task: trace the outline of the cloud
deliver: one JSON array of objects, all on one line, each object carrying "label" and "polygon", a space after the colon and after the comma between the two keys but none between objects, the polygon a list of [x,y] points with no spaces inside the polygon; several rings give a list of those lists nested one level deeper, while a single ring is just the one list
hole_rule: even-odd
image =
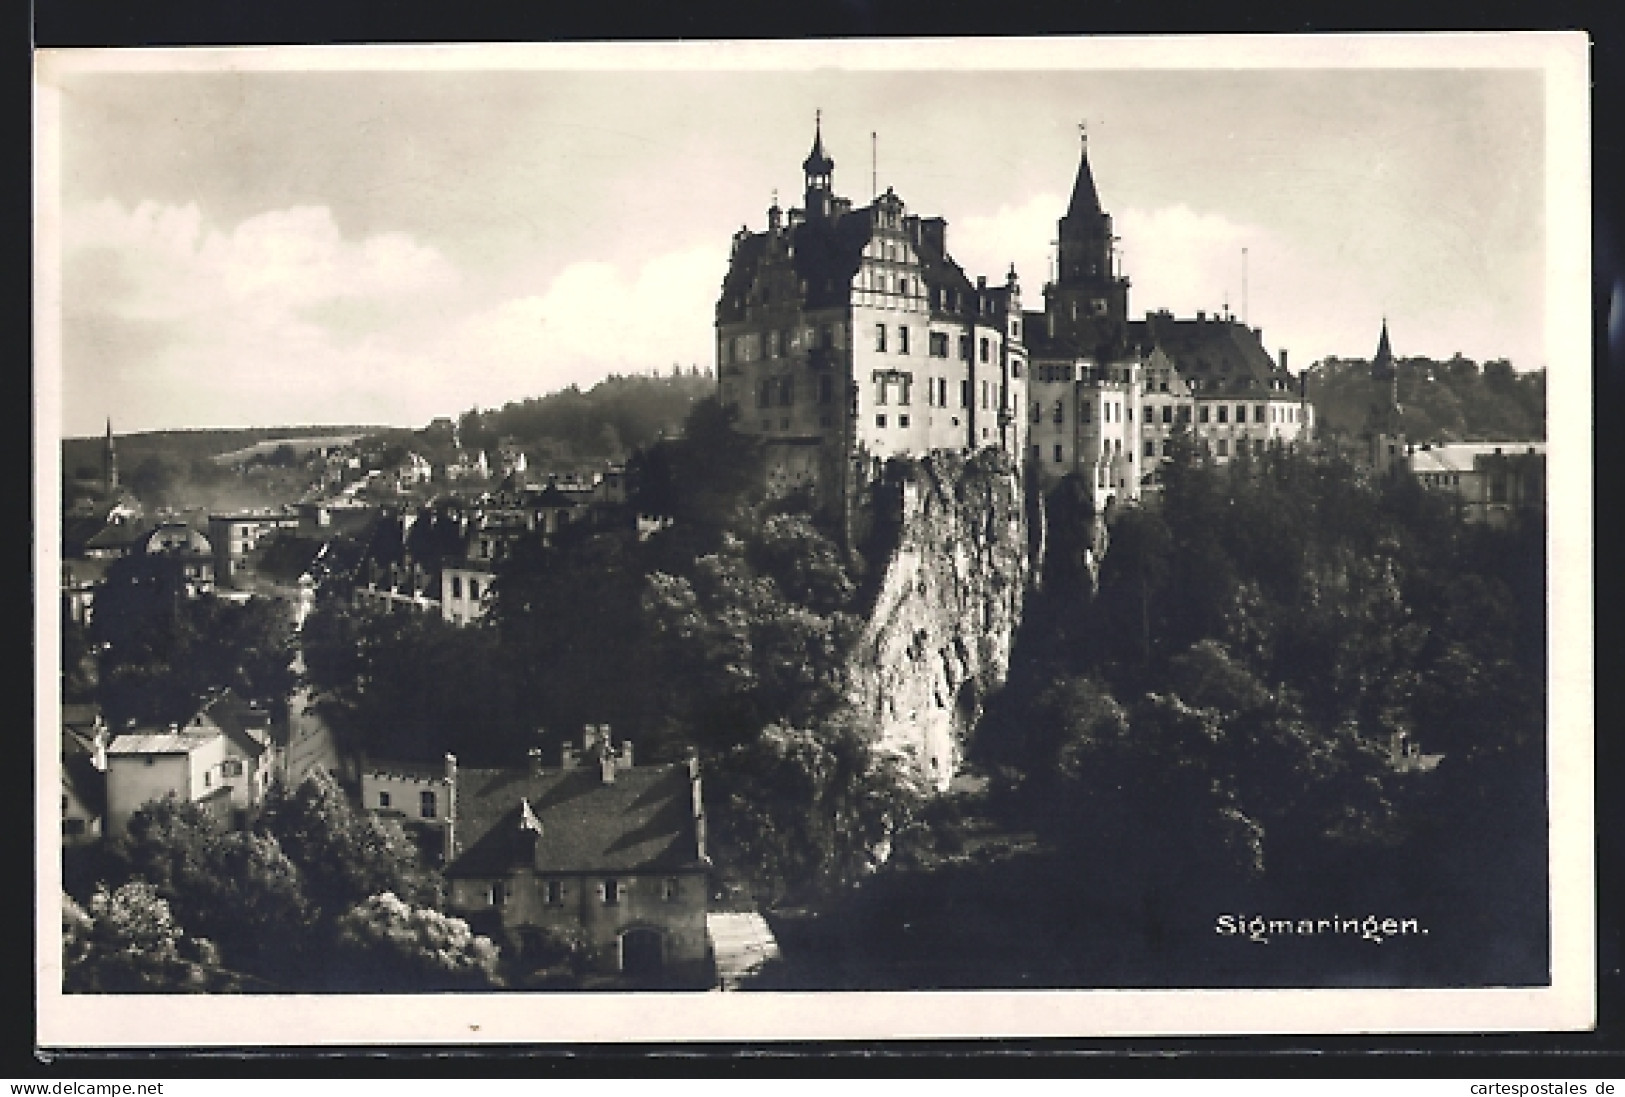
[{"label": "cloud", "polygon": [[571,384],[590,385],[611,372],[644,372],[672,365],[711,364],[715,299],[728,261],[724,247],[703,246],[658,255],[632,273],[605,261],[576,262],[555,275],[543,293],[510,299],[470,317],[458,326],[437,353],[457,360],[469,387],[461,407],[475,401],[485,406],[526,395],[536,395]]}]

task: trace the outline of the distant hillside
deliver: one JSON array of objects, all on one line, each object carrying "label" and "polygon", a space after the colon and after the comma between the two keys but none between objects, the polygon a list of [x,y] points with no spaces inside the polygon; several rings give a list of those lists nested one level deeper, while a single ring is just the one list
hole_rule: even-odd
[{"label": "distant hillside", "polygon": [[[181,466],[269,441],[330,435],[363,435],[383,429],[376,426],[287,426],[260,428],[198,429],[142,432],[124,435],[114,434],[120,469],[127,473],[147,459],[156,457]],[[93,478],[100,475],[103,438],[99,436],[68,438],[62,444],[63,471],[66,476],[82,475]]]},{"label": "distant hillside", "polygon": [[[1489,361],[1482,366],[1459,355],[1443,363],[1424,358],[1405,358],[1397,362],[1399,398],[1405,434],[1413,441],[1461,441],[1545,438],[1546,376],[1544,369],[1519,374],[1504,360]],[[1369,361],[1331,358],[1310,368],[1307,383],[1320,431],[1323,435],[1359,437],[1374,403],[1385,398],[1385,385],[1372,379]]]},{"label": "distant hillside", "polygon": [[506,438],[536,454],[562,459],[586,457],[623,458],[633,450],[650,444],[663,436],[675,435],[696,401],[715,392],[715,377],[693,370],[661,376],[612,376],[584,391],[574,386],[545,396],[508,403],[499,409],[466,411],[459,422],[463,446],[490,448]]}]

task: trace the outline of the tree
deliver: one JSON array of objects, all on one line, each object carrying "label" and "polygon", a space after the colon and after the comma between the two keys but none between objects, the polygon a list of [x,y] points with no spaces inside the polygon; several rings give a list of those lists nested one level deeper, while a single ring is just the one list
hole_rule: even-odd
[{"label": "tree", "polygon": [[907,760],[876,749],[847,716],[837,715],[812,728],[799,728],[783,722],[770,723],[753,740],[726,751],[707,772],[719,859],[756,885],[758,893],[772,901],[790,897],[823,895],[852,883],[888,856],[892,840],[910,828],[923,802],[923,792]]},{"label": "tree", "polygon": [[167,799],[147,804],[131,815],[125,836],[115,840],[111,855],[123,868],[122,877],[148,881],[184,924],[199,931],[215,942],[233,967],[282,983],[295,975],[310,956],[313,943],[308,936],[314,913],[304,894],[302,876],[272,836],[224,830],[217,818],[195,803]]},{"label": "tree", "polygon": [[407,902],[428,903],[437,899],[438,881],[398,823],[359,812],[328,771],[317,767],[292,791],[278,787],[270,796],[257,826],[264,835],[273,836],[302,875],[307,900],[331,917],[372,895],[388,892],[402,896]]},{"label": "tree", "polygon": [[63,961],[63,991],[67,993],[193,993],[237,989],[236,981],[219,969],[219,956],[210,940],[188,936],[174,918],[169,905],[148,882],[130,881],[113,890],[99,884],[87,911],[65,893],[62,898]]},{"label": "tree", "polygon": [[502,985],[497,970],[499,952],[490,939],[473,934],[467,922],[428,908],[413,906],[389,891],[357,903],[337,917],[337,966],[327,977],[334,989],[386,992],[437,990],[478,990]]}]

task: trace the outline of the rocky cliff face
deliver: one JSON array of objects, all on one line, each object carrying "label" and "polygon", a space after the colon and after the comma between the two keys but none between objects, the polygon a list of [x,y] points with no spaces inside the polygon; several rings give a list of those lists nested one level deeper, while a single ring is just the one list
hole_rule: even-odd
[{"label": "rocky cliff face", "polygon": [[913,756],[928,782],[944,790],[958,767],[965,736],[979,718],[985,696],[1004,682],[1026,592],[1034,573],[1028,518],[1019,476],[1001,453],[987,451],[969,460],[952,455],[921,459],[914,471],[889,486],[897,523],[894,548],[886,561],[873,610],[852,657],[848,681],[851,701],[860,716],[874,723],[884,747]]}]

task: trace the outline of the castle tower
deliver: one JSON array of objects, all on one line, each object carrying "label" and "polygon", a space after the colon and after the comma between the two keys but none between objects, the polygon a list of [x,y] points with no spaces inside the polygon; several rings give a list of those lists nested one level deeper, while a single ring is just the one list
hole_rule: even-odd
[{"label": "castle tower", "polygon": [[1069,205],[1059,223],[1057,280],[1045,288],[1046,305],[1052,337],[1075,340],[1090,347],[1117,347],[1121,343],[1127,318],[1128,279],[1114,272],[1115,245],[1111,217],[1102,208],[1089,163],[1086,131],[1082,136],[1079,165]]},{"label": "castle tower", "polygon": [[811,150],[803,165],[805,184],[805,209],[809,218],[828,219],[832,209],[832,180],[834,161],[825,151],[821,136],[821,111],[815,115],[815,139]]},{"label": "castle tower", "polygon": [[110,495],[116,493],[119,487],[119,478],[116,452],[110,418],[107,421],[102,456],[104,490]]}]

